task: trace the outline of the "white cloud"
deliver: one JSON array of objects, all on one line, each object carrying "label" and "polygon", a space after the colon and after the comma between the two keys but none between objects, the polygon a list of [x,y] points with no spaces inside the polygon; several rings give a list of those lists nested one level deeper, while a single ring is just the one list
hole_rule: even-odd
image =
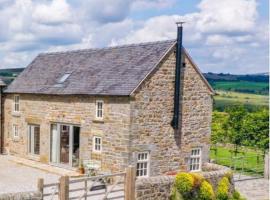
[{"label": "white cloud", "polygon": [[198,7],[200,10],[200,17],[197,22],[197,29],[203,32],[215,32],[213,33],[220,32],[243,32],[250,31],[254,25],[257,17],[257,12],[256,8],[257,4],[255,0],[224,0],[220,1],[212,0],[203,0]]},{"label": "white cloud", "polygon": [[[134,13],[142,13],[155,10],[161,11],[171,8],[179,2],[174,0],[52,0],[0,0],[0,67],[21,67],[26,66],[37,53],[43,51],[56,51],[80,48],[87,48],[132,43],[171,39],[176,39],[176,27],[175,22],[181,20],[185,21],[184,28],[184,44],[203,71],[242,71],[235,66],[246,67],[252,71],[251,65],[259,64],[264,70],[268,61],[265,55],[268,48],[268,22],[259,22],[257,10],[257,0],[202,0],[198,5],[198,10],[184,15],[161,15],[138,20],[134,18]],[[258,57],[261,61],[257,61]]]},{"label": "white cloud", "polygon": [[64,0],[53,0],[52,2],[48,3],[41,4],[37,4],[37,5],[33,11],[33,19],[39,23],[49,24],[53,24],[66,23],[71,21],[71,16],[72,16],[70,8],[68,3]]}]

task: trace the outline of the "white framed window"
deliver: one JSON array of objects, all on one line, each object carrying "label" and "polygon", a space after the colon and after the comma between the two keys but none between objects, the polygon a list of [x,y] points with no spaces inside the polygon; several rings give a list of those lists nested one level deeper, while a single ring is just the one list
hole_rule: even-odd
[{"label": "white framed window", "polygon": [[201,148],[195,148],[191,150],[190,161],[189,166],[189,170],[192,171],[200,171],[201,169]]},{"label": "white framed window", "polygon": [[40,127],[37,125],[28,125],[28,153],[35,155],[39,155],[40,153]]},{"label": "white framed window", "polygon": [[136,176],[141,177],[145,177],[149,176],[150,159],[150,156],[149,152],[139,152],[137,155],[137,163]]},{"label": "white framed window", "polygon": [[103,106],[104,102],[101,100],[97,100],[96,103],[96,119],[103,119],[103,110],[104,110]]},{"label": "white framed window", "polygon": [[71,74],[72,73],[66,73],[60,77],[57,82],[57,83],[61,84],[65,82],[69,77]]},{"label": "white framed window", "polygon": [[13,136],[14,138],[18,138],[19,136],[19,134],[18,125],[15,125],[14,123],[13,128]]},{"label": "white framed window", "polygon": [[15,95],[14,98],[14,112],[19,112],[20,110],[20,103],[19,105],[20,101],[20,96],[19,95]]},{"label": "white framed window", "polygon": [[93,139],[93,151],[96,152],[101,152],[102,150],[102,138],[97,136],[94,136]]}]

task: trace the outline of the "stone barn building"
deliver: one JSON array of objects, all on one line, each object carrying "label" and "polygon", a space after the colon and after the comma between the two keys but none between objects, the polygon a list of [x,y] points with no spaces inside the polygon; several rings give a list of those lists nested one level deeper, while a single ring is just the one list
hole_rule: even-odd
[{"label": "stone barn building", "polygon": [[[176,66],[178,44],[177,40],[153,42],[98,49],[92,49],[52,53],[43,53],[37,56],[21,74],[8,86],[3,95],[2,110],[1,148],[4,152],[25,158],[72,169],[76,169],[81,161],[97,161],[100,165],[100,170],[115,172],[124,170],[127,165],[134,164],[137,168],[137,176],[153,176],[176,170],[186,170],[199,171],[203,163],[209,161],[209,148],[211,128],[212,98],[214,92],[185,49],[181,50],[182,54],[180,68],[179,85],[176,85]],[[178,127],[174,127],[171,123],[175,112],[175,88],[179,88],[179,110]]]}]

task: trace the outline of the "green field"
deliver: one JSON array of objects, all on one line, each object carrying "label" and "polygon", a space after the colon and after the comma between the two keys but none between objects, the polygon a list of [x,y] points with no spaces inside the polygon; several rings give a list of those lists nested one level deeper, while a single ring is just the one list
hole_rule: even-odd
[{"label": "green field", "polygon": [[237,82],[231,81],[219,81],[221,82],[216,82],[212,83],[213,87],[217,90],[221,90],[232,91],[248,93],[266,94],[268,92],[269,86],[267,82],[260,82],[242,81],[235,81]]},{"label": "green field", "polygon": [[237,171],[242,172],[245,174],[258,175],[262,175],[263,173],[264,161],[262,154],[254,151],[254,150],[246,148],[241,150],[235,155],[229,148],[221,147],[215,147],[217,148],[212,148],[211,151],[210,157],[216,161],[216,163],[222,165],[234,168]]},{"label": "green field", "polygon": [[248,107],[253,107],[268,106],[269,104],[269,96],[267,95],[261,95],[244,93],[234,92],[220,91],[216,91],[218,95],[214,96],[214,107],[219,110],[224,110],[224,108],[233,105],[244,105]]}]

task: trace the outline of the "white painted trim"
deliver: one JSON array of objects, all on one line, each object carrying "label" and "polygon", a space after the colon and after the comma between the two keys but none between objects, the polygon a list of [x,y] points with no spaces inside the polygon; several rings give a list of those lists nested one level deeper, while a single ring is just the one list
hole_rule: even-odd
[{"label": "white painted trim", "polygon": [[[136,174],[137,172],[137,163],[143,163],[147,162],[147,174],[142,176],[136,176],[139,178],[145,177],[149,177],[150,175],[150,160],[151,162],[150,152],[148,151],[144,151],[142,152],[137,152],[136,157]],[[138,155],[140,154],[147,154],[147,159],[140,162],[138,159]]]},{"label": "white painted trim", "polygon": [[[92,148],[93,152],[97,153],[101,153],[102,151],[102,137],[98,136],[93,136],[92,143]],[[95,147],[95,143],[96,145],[95,140],[96,138],[100,139],[100,150],[96,150]]]},{"label": "white painted trim", "polygon": [[[188,168],[189,166],[189,171],[193,172],[197,172],[201,171],[202,165],[202,148],[200,147],[195,147],[197,148],[193,148],[192,147],[191,152],[195,150],[199,150],[199,155],[194,156],[194,157],[191,156],[193,155],[190,155],[189,165]],[[197,158],[198,156],[199,158],[199,169],[195,170],[192,170],[190,169],[191,163],[190,164],[191,158]]]},{"label": "white painted trim", "polygon": [[[95,119],[98,120],[103,120],[104,116],[104,101],[102,100],[96,100],[95,107],[96,107],[95,110]],[[102,117],[98,117],[98,103],[102,103]]]}]

